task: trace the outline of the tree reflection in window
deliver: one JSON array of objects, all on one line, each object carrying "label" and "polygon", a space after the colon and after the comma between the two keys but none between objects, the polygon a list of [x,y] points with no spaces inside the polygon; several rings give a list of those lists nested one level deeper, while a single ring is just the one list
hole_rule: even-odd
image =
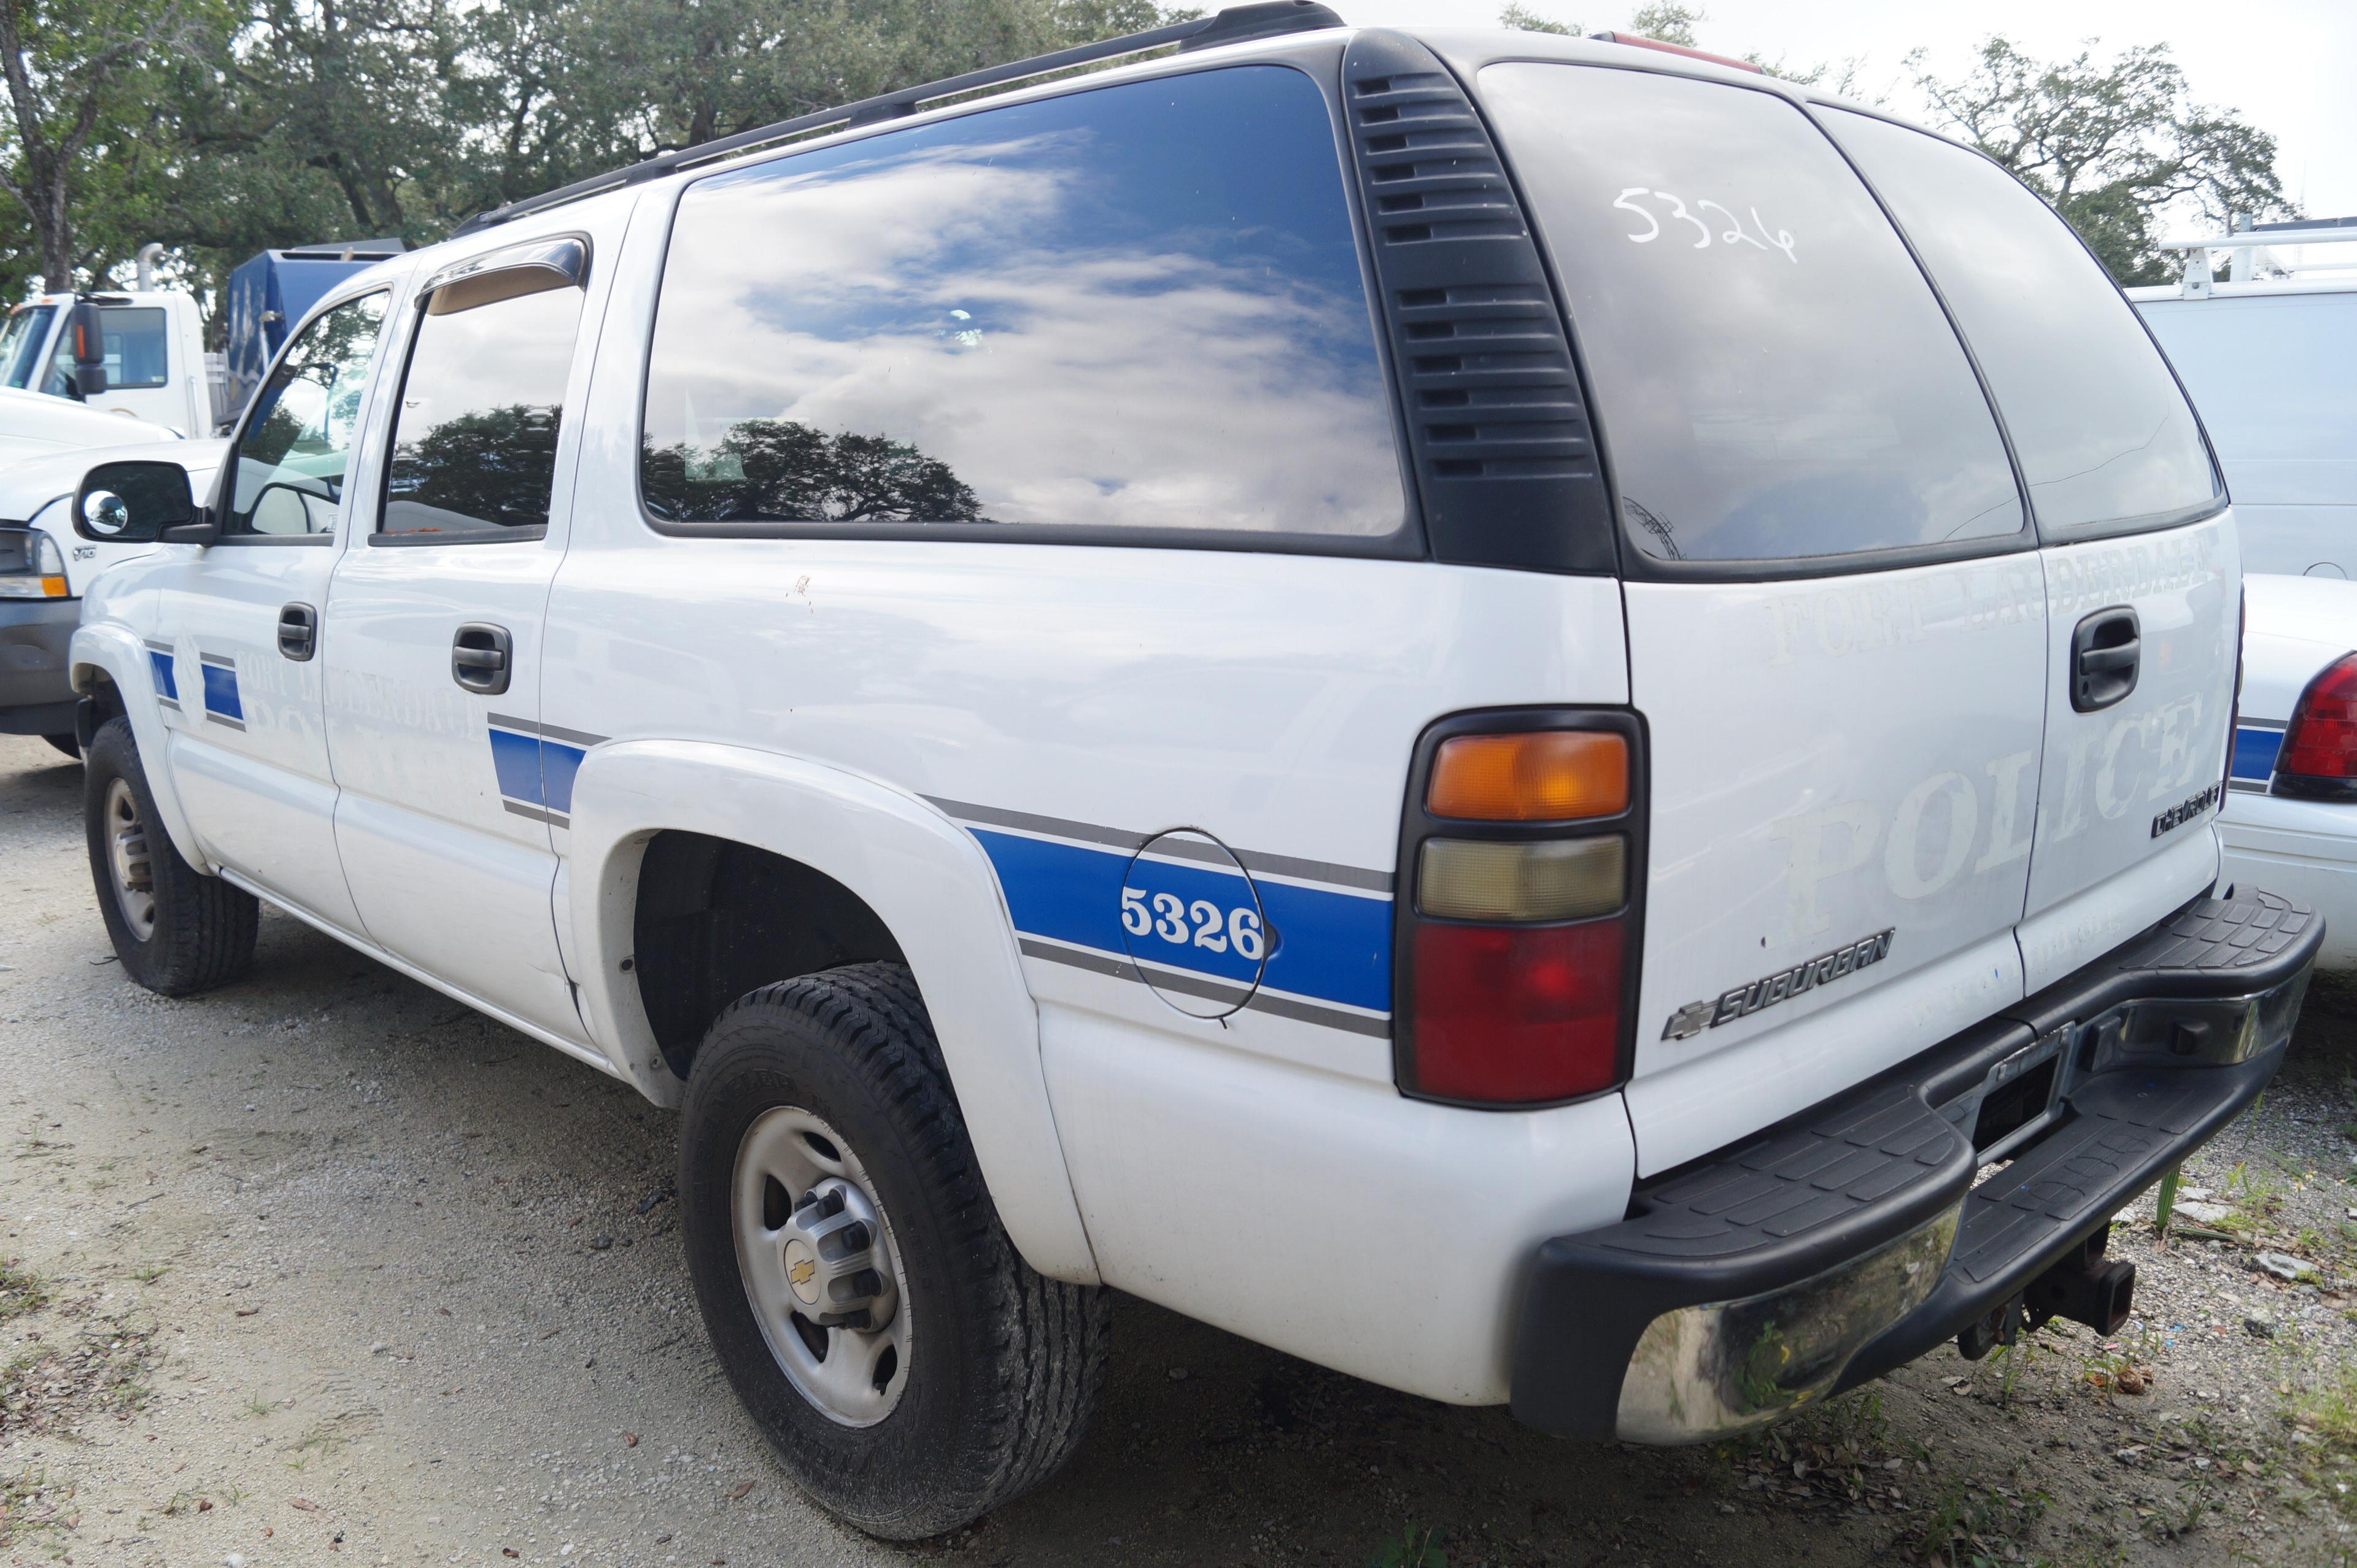
[{"label": "tree reflection in window", "polygon": [[645,446],[643,467],[646,500],[657,515],[677,521],[730,521],[780,518],[826,521],[902,522],[985,521],[977,495],[947,465],[888,436],[824,432],[793,420],[740,421],[710,449],[682,443],[665,447]]},{"label": "tree reflection in window", "polygon": [[[388,489],[387,526],[393,532],[444,532],[452,528],[545,526],[562,409],[517,403],[465,413],[430,428],[420,438],[395,448]],[[426,510],[447,515],[431,519]]]},{"label": "tree reflection in window", "polygon": [[583,297],[580,288],[565,285],[438,313],[430,306],[421,318],[396,413],[381,529],[386,534],[464,535],[545,527],[549,520],[557,450]]}]

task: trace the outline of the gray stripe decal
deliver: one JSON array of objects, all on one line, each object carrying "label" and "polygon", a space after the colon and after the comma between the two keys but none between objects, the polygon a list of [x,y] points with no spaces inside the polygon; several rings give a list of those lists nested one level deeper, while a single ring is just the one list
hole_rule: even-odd
[{"label": "gray stripe decal", "polygon": [[[1382,1039],[1391,1038],[1389,1022],[1264,993],[1254,992],[1243,1004],[1247,1009]],[[1145,975],[1130,961],[1091,950],[1072,949],[1019,937],[1020,951],[1029,956],[1142,984],[1146,983]],[[1211,1000],[1233,1002],[1244,997],[1243,987],[1156,966],[1154,985]]]},{"label": "gray stripe decal", "polygon": [[208,710],[204,716],[210,722],[221,725],[242,733],[246,728],[245,724],[241,720],[226,716]]},{"label": "gray stripe decal", "polygon": [[611,737],[576,731],[529,720],[493,714],[486,715],[489,725],[516,732],[540,736],[544,737],[586,747],[600,744]]},{"label": "gray stripe decal", "polygon": [[2279,733],[2285,732],[2287,728],[2287,721],[2276,721],[2251,718],[2242,718],[2237,720],[2236,727]]},{"label": "gray stripe decal", "polygon": [[175,650],[172,644],[152,640],[146,640],[144,645],[148,651],[167,655],[173,654]]},{"label": "gray stripe decal", "polygon": [[2230,791],[2266,794],[2270,786],[2266,782],[2260,781],[2233,780],[2229,783]]},{"label": "gray stripe decal", "polygon": [[156,700],[159,706],[168,708],[176,711],[179,711],[179,704],[177,700],[171,697],[158,694]]},{"label": "gray stripe decal", "polygon": [[[1071,821],[933,797],[924,799],[960,821],[1008,828],[1103,844],[1134,852],[1145,844],[1152,835]],[[1394,881],[1391,873],[1254,851],[1236,850],[1236,855],[1248,870],[1388,894]],[[1157,847],[1157,854],[1218,865],[1225,859],[1213,844],[1177,840]]]},{"label": "gray stripe decal", "polygon": [[554,826],[565,827],[569,825],[569,817],[565,814],[544,811],[539,808],[523,805],[514,801],[502,800],[502,806],[507,812]]},{"label": "gray stripe decal", "polygon": [[235,670],[234,660],[229,657],[200,652],[200,663],[219,668]]}]

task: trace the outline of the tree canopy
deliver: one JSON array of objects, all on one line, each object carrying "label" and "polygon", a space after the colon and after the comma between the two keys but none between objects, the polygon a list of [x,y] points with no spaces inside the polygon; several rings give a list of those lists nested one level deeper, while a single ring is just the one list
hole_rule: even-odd
[{"label": "tree canopy", "polygon": [[167,245],[166,271],[210,295],[233,265],[263,248],[392,236],[428,243],[472,213],[646,156],[877,92],[1173,19],[1151,0],[0,0],[0,285],[13,300],[41,279],[55,288],[120,280],[140,243]]},{"label": "tree canopy", "polygon": [[[2092,46],[2066,60],[2041,63],[2005,37],[1985,39],[1964,74],[1951,78],[1935,73],[1920,49],[1906,59],[1930,124],[1977,146],[2052,203],[2122,285],[2165,282],[2174,274],[2156,244],[2164,222],[2202,220],[2221,228],[2236,213],[2262,220],[2292,214],[2276,170],[2276,140],[2233,112],[2194,102],[2183,73],[2165,43],[2131,48],[2104,62]],[[1625,31],[1698,48],[1707,12],[1670,0],[1653,0],[1632,14]],[[1857,61],[1803,67],[1755,55],[1744,57],[1767,73],[1857,96]],[[1499,16],[1504,27],[1562,34],[1584,31],[1513,0]]]}]

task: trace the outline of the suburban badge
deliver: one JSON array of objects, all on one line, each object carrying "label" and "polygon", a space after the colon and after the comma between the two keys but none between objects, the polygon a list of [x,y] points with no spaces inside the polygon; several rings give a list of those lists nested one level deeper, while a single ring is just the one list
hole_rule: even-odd
[{"label": "suburban badge", "polygon": [[1895,933],[1893,928],[1726,992],[1715,1001],[1695,1001],[1675,1010],[1665,1026],[1663,1039],[1685,1039],[1736,1018],[1748,1016],[1880,961],[1888,954]]}]

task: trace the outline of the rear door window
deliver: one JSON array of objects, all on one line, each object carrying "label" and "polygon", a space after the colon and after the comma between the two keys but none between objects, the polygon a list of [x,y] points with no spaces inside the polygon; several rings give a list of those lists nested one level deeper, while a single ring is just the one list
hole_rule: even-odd
[{"label": "rear door window", "polygon": [[2021,465],[2038,524],[2048,536],[2126,525],[2179,522],[2218,503],[2217,484],[2193,414],[2164,360],[2111,279],[2053,209],[1989,159],[1927,134],[1848,111],[1827,111],[1826,122],[1896,216],[1943,293],[1991,387]]},{"label": "rear door window", "polygon": [[380,535],[416,535],[440,542],[518,538],[548,523],[565,389],[574,356],[584,291],[552,273],[533,272],[523,282],[545,285],[522,295],[463,294],[457,285],[438,290],[419,322],[395,416]]},{"label": "rear door window", "polygon": [[681,199],[663,275],[644,403],[643,500],[659,525],[784,522],[850,526],[954,524],[1383,537],[1404,527],[1405,503],[1389,403],[1329,107],[1314,82],[1286,67],[1236,67],[1081,91],[841,144],[698,181]]},{"label": "rear door window", "polygon": [[1656,561],[1770,561],[2008,539],[2023,532],[2018,489],[1986,398],[1940,305],[1896,232],[1835,148],[1797,107],[1771,93],[1643,71],[1554,63],[1510,62],[1486,67],[1479,81],[1563,284],[1631,541]]}]

